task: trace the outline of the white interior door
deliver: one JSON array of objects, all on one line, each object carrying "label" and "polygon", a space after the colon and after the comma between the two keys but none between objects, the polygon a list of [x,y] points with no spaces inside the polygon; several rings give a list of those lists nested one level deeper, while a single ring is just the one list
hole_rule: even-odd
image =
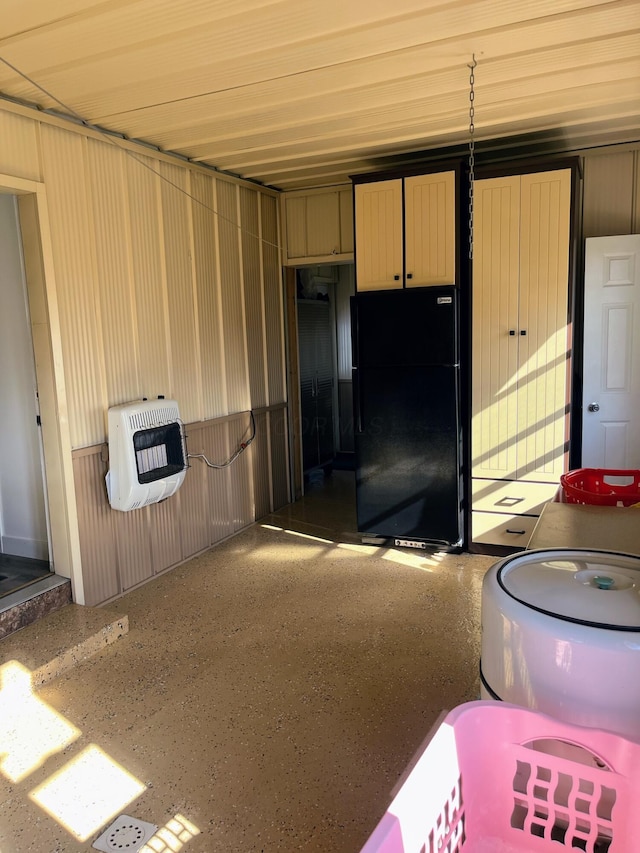
[{"label": "white interior door", "polygon": [[640,235],[624,235],[586,239],[583,385],[583,443],[582,466],[591,468],[640,469]]}]

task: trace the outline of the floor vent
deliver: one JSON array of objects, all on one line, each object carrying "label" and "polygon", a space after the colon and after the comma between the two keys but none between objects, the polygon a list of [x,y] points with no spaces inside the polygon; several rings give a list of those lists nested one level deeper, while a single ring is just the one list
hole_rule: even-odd
[{"label": "floor vent", "polygon": [[126,815],[120,815],[93,844],[93,849],[109,853],[116,850],[120,853],[135,853],[140,850],[147,841],[152,838],[157,830],[157,826]]}]

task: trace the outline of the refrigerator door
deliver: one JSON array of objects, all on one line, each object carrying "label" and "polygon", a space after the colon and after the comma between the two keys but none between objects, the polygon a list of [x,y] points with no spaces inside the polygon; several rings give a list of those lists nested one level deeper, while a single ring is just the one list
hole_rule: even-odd
[{"label": "refrigerator door", "polygon": [[455,545],[462,544],[461,488],[460,483],[460,427],[458,413],[458,368],[445,366],[396,368],[394,367],[362,368],[358,370],[356,399],[358,423],[356,438],[356,483],[358,531],[376,536],[421,539]]},{"label": "refrigerator door", "polygon": [[419,289],[360,293],[355,296],[352,326],[354,349],[354,366],[361,368],[381,366],[426,365],[457,365],[459,360],[458,352],[457,289],[453,286],[440,286]]}]

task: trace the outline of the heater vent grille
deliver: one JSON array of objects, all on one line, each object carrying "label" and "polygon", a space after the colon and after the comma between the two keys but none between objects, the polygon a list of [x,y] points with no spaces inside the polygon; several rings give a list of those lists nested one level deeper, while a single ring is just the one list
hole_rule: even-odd
[{"label": "heater vent grille", "polygon": [[177,406],[167,406],[163,408],[155,408],[134,412],[129,415],[129,422],[132,430],[138,430],[167,424],[179,421],[179,412]]}]

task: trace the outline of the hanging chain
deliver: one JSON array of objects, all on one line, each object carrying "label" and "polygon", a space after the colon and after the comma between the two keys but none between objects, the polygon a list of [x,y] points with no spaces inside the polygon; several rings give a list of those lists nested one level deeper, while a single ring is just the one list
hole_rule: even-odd
[{"label": "hanging chain", "polygon": [[470,70],[469,85],[469,200],[468,213],[469,219],[468,223],[469,233],[469,260],[473,259],[474,198],[475,166],[475,126],[474,122],[475,110],[474,102],[475,98],[475,81],[474,70],[477,64],[475,57],[475,53],[472,56],[472,63],[467,66]]}]

